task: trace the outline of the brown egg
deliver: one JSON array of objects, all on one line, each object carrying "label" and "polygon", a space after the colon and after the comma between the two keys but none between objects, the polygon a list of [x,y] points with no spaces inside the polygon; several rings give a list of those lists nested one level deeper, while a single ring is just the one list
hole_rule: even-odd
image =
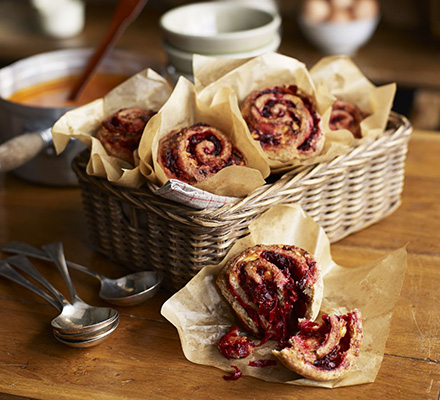
[{"label": "brown egg", "polygon": [[330,19],[331,22],[338,23],[345,23],[350,22],[353,18],[351,11],[348,9],[334,9],[332,13]]},{"label": "brown egg", "polygon": [[312,22],[319,23],[324,21],[328,19],[330,15],[331,11],[330,4],[325,0],[307,0],[304,5],[303,14],[306,19]]},{"label": "brown egg", "polygon": [[353,14],[356,19],[363,19],[374,18],[378,15],[379,9],[379,8],[378,4],[376,0],[358,0],[355,4],[353,8]]},{"label": "brown egg", "polygon": [[331,5],[335,11],[335,9],[347,9],[353,6],[354,2],[354,0],[331,0]]}]

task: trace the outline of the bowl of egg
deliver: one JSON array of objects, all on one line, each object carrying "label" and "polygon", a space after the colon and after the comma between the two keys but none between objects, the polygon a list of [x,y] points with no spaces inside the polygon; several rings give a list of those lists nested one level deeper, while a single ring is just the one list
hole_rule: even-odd
[{"label": "bowl of egg", "polygon": [[306,38],[325,54],[330,55],[346,55],[350,56],[354,55],[359,48],[368,42],[375,30],[379,21],[379,8],[377,0],[306,0],[303,5],[299,19],[299,26]]}]

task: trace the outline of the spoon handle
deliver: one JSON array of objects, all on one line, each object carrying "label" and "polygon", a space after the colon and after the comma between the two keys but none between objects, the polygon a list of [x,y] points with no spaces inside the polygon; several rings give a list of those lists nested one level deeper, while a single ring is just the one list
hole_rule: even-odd
[{"label": "spoon handle", "polygon": [[41,274],[31,263],[26,257],[22,255],[8,257],[5,261],[11,265],[23,271],[29,275],[46,288],[50,292],[54,295],[57,301],[62,305],[68,305],[69,303],[65,296],[60,292],[45,278]]},{"label": "spoon handle", "polygon": [[32,291],[36,294],[41,297],[61,312],[63,308],[61,304],[56,300],[49,295],[34,284],[25,278],[20,274],[10,265],[6,262],[0,259],[0,275],[15,282]]},{"label": "spoon handle", "polygon": [[[47,261],[52,261],[52,259],[42,250],[22,242],[17,241],[13,241],[3,246],[2,250],[6,252],[25,255],[31,257]],[[79,264],[70,261],[66,261],[68,267],[78,270],[96,278],[101,281],[106,278],[97,272]]]},{"label": "spoon handle", "polygon": [[42,246],[45,251],[58,268],[62,276],[65,281],[69,291],[71,298],[73,302],[78,301],[82,301],[77,292],[74,286],[69,273],[64,255],[63,247],[61,242],[55,242],[47,245]]},{"label": "spoon handle", "polygon": [[147,0],[120,0],[119,4],[114,14],[111,26],[90,60],[85,70],[77,82],[70,95],[69,100],[74,101],[78,98],[100,61],[103,59],[113,46],[116,41],[124,31],[129,24],[136,18],[146,4]]}]

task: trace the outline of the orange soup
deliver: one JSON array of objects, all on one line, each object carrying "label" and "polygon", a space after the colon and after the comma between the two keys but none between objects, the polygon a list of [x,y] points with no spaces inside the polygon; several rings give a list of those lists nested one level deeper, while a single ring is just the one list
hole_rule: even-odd
[{"label": "orange soup", "polygon": [[104,96],[112,89],[127,79],[128,77],[124,75],[106,74],[94,74],[87,84],[77,100],[69,102],[68,98],[73,88],[75,82],[80,76],[69,76],[54,80],[40,83],[16,92],[8,100],[19,103],[33,106],[59,108],[60,107],[79,106]]}]

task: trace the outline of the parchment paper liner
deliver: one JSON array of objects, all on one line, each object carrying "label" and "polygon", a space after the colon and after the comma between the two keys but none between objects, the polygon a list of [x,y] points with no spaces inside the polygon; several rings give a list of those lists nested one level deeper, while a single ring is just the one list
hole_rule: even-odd
[{"label": "parchment paper liner", "polygon": [[263,151],[272,171],[277,173],[289,170],[298,165],[308,165],[328,161],[339,155],[344,154],[348,151],[353,142],[353,137],[350,133],[327,137],[328,123],[331,110],[331,106],[335,99],[328,91],[317,92],[315,86],[305,65],[296,59],[275,53],[268,53],[261,56],[247,60],[232,60],[195,55],[193,59],[193,65],[195,85],[200,98],[207,101],[213,98],[220,88],[229,87],[236,93],[239,104],[253,91],[276,85],[288,84],[297,86],[314,99],[318,110],[322,117],[324,133],[326,137],[324,147],[320,155],[303,161],[295,160],[285,162],[269,159]]},{"label": "parchment paper liner", "polygon": [[221,88],[209,102],[205,102],[197,98],[194,86],[188,79],[180,77],[169,99],[161,109],[148,123],[143,137],[139,146],[140,166],[141,172],[152,182],[161,186],[167,182],[168,178],[157,160],[159,140],[172,131],[202,122],[221,130],[224,134],[230,137],[236,147],[240,150],[247,160],[247,166],[230,166],[223,169],[211,177],[194,186],[198,188],[217,195],[224,196],[241,197],[246,195],[265,183],[264,178],[269,175],[270,169],[261,151],[252,139],[241,115],[237,115],[235,94],[229,88]]},{"label": "parchment paper liner", "polygon": [[[384,132],[392,106],[396,90],[396,84],[394,83],[378,87],[371,83],[349,57],[343,56],[329,56],[322,59],[310,69],[310,74],[317,88],[317,92],[324,96],[331,96],[352,102],[362,110],[370,115],[361,121],[360,125],[362,134],[362,139],[355,139],[355,143],[359,143],[376,138]],[[328,125],[328,120],[325,120],[328,139],[333,140],[335,136],[345,135],[350,132],[345,129],[331,131]]]},{"label": "parchment paper liner", "polygon": [[145,69],[130,78],[119,85],[102,98],[72,110],[63,115],[54,125],[52,129],[53,142],[58,155],[62,152],[71,138],[77,138],[87,145],[91,149],[91,154],[87,169],[87,174],[108,179],[109,181],[125,187],[136,188],[141,186],[145,180],[138,167],[139,160],[135,154],[135,167],[124,161],[113,156],[109,156],[100,141],[94,137],[103,120],[121,108],[138,107],[158,111],[171,94],[172,89],[168,82],[160,75],[150,69]]},{"label": "parchment paper liner", "polygon": [[[347,268],[337,265],[331,258],[329,241],[324,232],[299,206],[274,206],[250,225],[251,234],[237,242],[220,265],[205,267],[182,289],[168,300],[163,306],[161,312],[178,330],[184,354],[189,361],[200,364],[209,365],[231,372],[230,365],[237,365],[244,374],[268,381],[307,386],[336,387],[365,383],[374,381],[381,365],[394,307],[399,297],[407,262],[405,249],[400,249],[373,263],[354,268]],[[363,314],[364,340],[359,357],[350,371],[339,380],[320,382],[303,378],[284,367],[278,361],[275,367],[257,368],[248,366],[249,360],[274,359],[270,351],[276,344],[272,340],[260,348],[250,357],[240,360],[228,360],[221,356],[216,346],[217,341],[231,325],[237,324],[230,307],[214,284],[217,275],[227,260],[246,248],[255,244],[277,244],[293,244],[306,249],[313,254],[321,265],[324,279],[324,296],[321,311],[343,313],[358,307]]]}]

